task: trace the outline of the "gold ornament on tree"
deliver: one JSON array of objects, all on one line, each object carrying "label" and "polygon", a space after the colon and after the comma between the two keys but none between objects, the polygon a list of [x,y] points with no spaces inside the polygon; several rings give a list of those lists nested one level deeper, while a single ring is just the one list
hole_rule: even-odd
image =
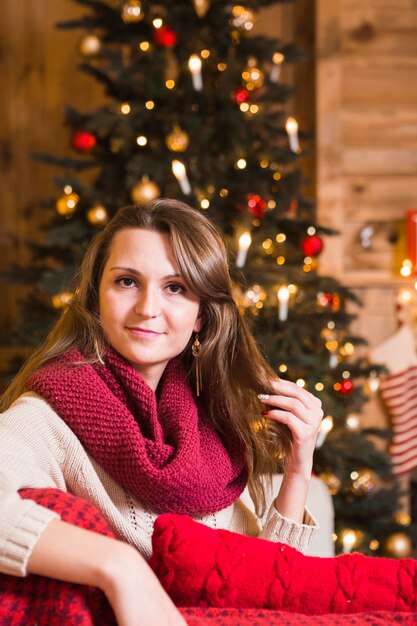
[{"label": "gold ornament on tree", "polygon": [[52,297],[52,304],[54,308],[58,310],[64,308],[71,300],[73,296],[74,295],[70,292],[63,292],[53,295]]},{"label": "gold ornament on tree", "polygon": [[184,152],[187,148],[189,144],[189,138],[188,134],[177,125],[175,125],[173,130],[166,138],[166,144],[169,149],[174,152]]},{"label": "gold ornament on tree", "polygon": [[254,13],[250,10],[240,5],[237,5],[232,8],[231,15],[229,21],[231,28],[239,33],[245,32],[249,32],[253,28],[255,20]]},{"label": "gold ornament on tree", "polygon": [[250,59],[248,65],[242,73],[242,81],[248,91],[253,91],[254,89],[258,89],[262,87],[264,83],[265,77],[264,73],[256,66],[256,59]]},{"label": "gold ornament on tree", "polygon": [[193,4],[196,12],[199,18],[203,18],[206,14],[210,7],[210,0],[193,0]]},{"label": "gold ornament on tree", "polygon": [[59,215],[69,218],[73,215],[77,208],[80,199],[79,195],[73,192],[70,187],[64,195],[57,199],[56,204],[56,209]]},{"label": "gold ornament on tree", "polygon": [[374,492],[376,488],[376,476],[372,469],[364,468],[357,471],[352,472],[351,476],[352,484],[350,490],[356,497],[361,497],[366,496]]},{"label": "gold ornament on tree", "polygon": [[133,23],[138,23],[144,18],[144,14],[141,0],[128,0],[123,3],[121,10],[121,17],[124,23],[128,24]]},{"label": "gold ornament on tree", "polygon": [[396,532],[388,537],[385,543],[385,551],[387,556],[397,558],[405,558],[410,556],[412,552],[413,548],[411,540],[409,536],[402,532]]},{"label": "gold ornament on tree", "polygon": [[87,211],[87,218],[90,223],[94,225],[99,226],[106,224],[108,220],[108,213],[105,207],[99,204],[95,205]]},{"label": "gold ornament on tree", "polygon": [[334,474],[330,472],[320,472],[319,477],[324,483],[328,487],[329,492],[332,496],[337,494],[340,490],[342,484],[340,479]]},{"label": "gold ornament on tree", "polygon": [[159,197],[160,193],[160,189],[154,182],[150,180],[148,176],[143,176],[139,182],[131,188],[131,197],[134,202],[141,204],[145,204]]},{"label": "gold ornament on tree", "polygon": [[100,52],[101,46],[101,42],[97,35],[89,34],[82,38],[79,44],[79,50],[82,55],[86,57],[91,57],[96,55]]}]

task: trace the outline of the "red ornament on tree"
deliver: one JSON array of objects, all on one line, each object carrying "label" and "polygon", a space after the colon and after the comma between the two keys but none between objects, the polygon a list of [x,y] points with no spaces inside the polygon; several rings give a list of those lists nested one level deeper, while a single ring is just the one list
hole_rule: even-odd
[{"label": "red ornament on tree", "polygon": [[165,26],[161,26],[160,28],[154,30],[154,40],[156,44],[165,47],[172,47],[176,44],[177,36],[176,32]]},{"label": "red ornament on tree", "polygon": [[313,257],[317,256],[322,252],[323,246],[323,241],[316,235],[309,235],[303,239],[301,243],[303,252],[305,256],[309,256]]},{"label": "red ornament on tree", "polygon": [[334,389],[339,392],[345,395],[349,395],[353,391],[354,387],[353,382],[350,380],[344,380],[334,384]]},{"label": "red ornament on tree", "polygon": [[91,153],[95,146],[97,142],[95,136],[89,132],[84,130],[77,130],[73,135],[71,140],[71,144],[74,149],[80,152],[87,153]]},{"label": "red ornament on tree", "polygon": [[267,202],[260,196],[256,194],[247,194],[248,207],[248,211],[253,215],[258,218],[262,218],[267,210]]},{"label": "red ornament on tree", "polygon": [[232,92],[231,97],[236,100],[237,104],[241,104],[248,101],[250,94],[248,90],[243,87],[239,87],[236,91]]}]

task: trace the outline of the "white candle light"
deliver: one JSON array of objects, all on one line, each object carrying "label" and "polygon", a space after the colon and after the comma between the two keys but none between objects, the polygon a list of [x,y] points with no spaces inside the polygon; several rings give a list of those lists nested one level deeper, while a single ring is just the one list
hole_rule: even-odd
[{"label": "white candle light", "polygon": [[185,165],[181,161],[177,160],[172,160],[172,169],[173,173],[177,180],[184,195],[189,195],[192,191],[191,187],[186,171]]},{"label": "white candle light", "polygon": [[201,74],[202,62],[200,57],[195,54],[190,56],[188,63],[189,69],[190,71],[194,89],[197,91],[201,91],[203,87],[202,72]]},{"label": "white candle light", "polygon": [[250,231],[246,231],[239,237],[239,244],[238,253],[236,259],[236,266],[240,268],[244,267],[246,260],[248,251],[252,241]]},{"label": "white candle light", "polygon": [[293,117],[288,117],[286,124],[286,130],[288,134],[290,149],[295,153],[301,152],[301,149],[299,141],[298,130],[298,124],[297,120]]},{"label": "white candle light", "polygon": [[352,530],[348,530],[344,532],[342,540],[343,546],[343,552],[346,553],[350,553],[357,540],[357,534]]},{"label": "white candle light", "polygon": [[279,288],[277,292],[278,304],[278,317],[280,321],[286,321],[288,317],[288,306],[290,294],[289,290],[287,286],[284,285]]},{"label": "white candle light", "polygon": [[322,420],[316,442],[315,449],[320,448],[323,444],[328,434],[333,428],[333,419],[331,416],[327,416]]},{"label": "white candle light", "polygon": [[278,82],[278,81],[280,77],[282,65],[285,59],[285,57],[282,53],[278,52],[274,53],[272,58],[273,64],[274,64],[270,73],[270,78],[271,82]]}]

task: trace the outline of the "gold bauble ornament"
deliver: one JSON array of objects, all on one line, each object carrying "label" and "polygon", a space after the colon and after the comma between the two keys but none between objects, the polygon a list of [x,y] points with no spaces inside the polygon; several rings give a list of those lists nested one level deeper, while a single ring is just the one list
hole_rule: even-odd
[{"label": "gold bauble ornament", "polygon": [[128,24],[131,23],[138,23],[144,18],[144,14],[141,0],[127,0],[123,5],[121,9],[121,17],[124,23]]},{"label": "gold bauble ornament", "polygon": [[327,487],[331,495],[336,495],[340,491],[341,485],[341,480],[337,476],[330,472],[323,472],[319,474],[319,477],[324,483]]},{"label": "gold bauble ornament", "polygon": [[108,213],[105,207],[101,205],[95,205],[87,211],[87,218],[90,223],[94,225],[99,226],[106,224],[108,220]]},{"label": "gold bauble ornament", "polygon": [[210,0],[193,0],[193,4],[198,17],[203,18],[206,14],[210,7]]},{"label": "gold bauble ornament", "polygon": [[375,491],[376,485],[376,475],[370,468],[364,468],[354,472],[352,476],[351,474],[352,484],[350,490],[354,495],[358,497],[362,497],[367,495]]},{"label": "gold bauble ornament", "polygon": [[386,555],[391,557],[398,558],[404,558],[410,556],[412,552],[413,548],[411,540],[409,536],[404,533],[400,532],[396,532],[388,537],[386,541],[384,546]]},{"label": "gold bauble ornament", "polygon": [[189,138],[188,134],[177,125],[176,125],[171,133],[167,135],[166,140],[166,144],[169,149],[174,152],[184,152],[187,148],[189,144]]},{"label": "gold bauble ornament", "polygon": [[250,91],[254,89],[258,89],[262,87],[264,83],[265,77],[264,73],[256,66],[247,66],[242,73],[242,81],[247,89]]},{"label": "gold bauble ornament", "polygon": [[80,198],[76,193],[73,192],[66,194],[57,199],[56,204],[56,209],[59,214],[68,218],[72,216],[76,209],[79,202]]},{"label": "gold bauble ornament", "polygon": [[237,5],[232,8],[231,15],[229,22],[232,29],[241,32],[248,32],[252,29],[254,25],[255,19],[254,13],[250,10],[240,5]]},{"label": "gold bauble ornament", "polygon": [[137,184],[132,187],[131,192],[131,197],[133,201],[140,204],[144,204],[153,200],[159,197],[160,193],[160,189],[155,183],[150,180],[148,176],[143,176],[141,180]]},{"label": "gold bauble ornament", "polygon": [[58,310],[64,308],[71,300],[73,296],[74,295],[70,292],[63,292],[53,295],[52,297],[52,304],[54,308]]},{"label": "gold bauble ornament", "polygon": [[99,38],[95,35],[89,34],[82,38],[79,45],[79,51],[83,56],[88,57],[94,56],[100,52],[101,46],[101,42]]}]

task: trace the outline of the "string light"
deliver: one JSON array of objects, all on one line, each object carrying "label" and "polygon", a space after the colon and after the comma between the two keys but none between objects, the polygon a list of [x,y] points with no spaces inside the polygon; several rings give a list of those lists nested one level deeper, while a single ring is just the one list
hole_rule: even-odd
[{"label": "string light", "polygon": [[278,243],[282,243],[286,241],[286,235],[284,233],[280,233],[276,235],[276,240]]},{"label": "string light", "polygon": [[161,28],[163,24],[163,20],[160,18],[155,18],[152,23],[155,29],[159,29]]},{"label": "string light", "polygon": [[237,169],[241,169],[241,170],[245,169],[247,165],[247,161],[243,158],[241,158],[236,162],[235,166]]},{"label": "string light", "polygon": [[352,549],[356,543],[358,539],[358,535],[355,531],[350,529],[346,529],[342,534],[342,538],[343,552],[346,553],[350,553]]},{"label": "string light", "polygon": [[184,195],[189,195],[192,190],[186,171],[185,165],[181,161],[174,159],[172,162],[172,169],[173,173],[177,180]]},{"label": "string light", "polygon": [[202,209],[206,209],[209,208],[210,204],[209,200],[207,199],[203,199],[202,201],[201,199],[200,205]]},{"label": "string light", "polygon": [[285,285],[281,285],[277,291],[278,307],[278,319],[281,321],[286,321],[288,317],[288,306],[290,295],[289,288]]},{"label": "string light", "polygon": [[412,261],[409,259],[405,259],[402,264],[402,266],[400,270],[400,274],[404,277],[408,277],[411,275],[412,271]]},{"label": "string light", "polygon": [[149,51],[150,47],[150,43],[147,41],[142,41],[141,43],[140,41],[139,47],[141,51],[145,52]]},{"label": "string light", "polygon": [[238,253],[236,259],[236,267],[240,268],[244,267],[246,260],[248,251],[252,240],[251,235],[249,231],[245,231],[239,238],[239,242]]},{"label": "string light", "polygon": [[288,135],[290,147],[291,151],[295,153],[300,153],[301,151],[298,134],[298,124],[297,120],[293,117],[288,117],[286,124],[286,130]]},{"label": "string light", "polygon": [[150,100],[148,101],[146,101],[145,105],[146,109],[150,110],[154,109],[155,105],[154,101]]},{"label": "string light", "polygon": [[131,108],[130,104],[126,103],[122,103],[120,107],[120,110],[123,115],[127,115],[131,112]]},{"label": "string light", "polygon": [[333,428],[333,418],[330,416],[326,416],[321,422],[315,446],[316,449],[320,448],[323,444],[328,434]]},{"label": "string light", "polygon": [[148,141],[146,137],[142,135],[140,136],[138,136],[136,141],[139,146],[144,146],[146,145]]},{"label": "string light", "polygon": [[201,91],[203,87],[202,75],[201,71],[202,65],[201,59],[197,54],[192,54],[189,59],[188,65],[191,75],[193,86],[196,91]]}]

